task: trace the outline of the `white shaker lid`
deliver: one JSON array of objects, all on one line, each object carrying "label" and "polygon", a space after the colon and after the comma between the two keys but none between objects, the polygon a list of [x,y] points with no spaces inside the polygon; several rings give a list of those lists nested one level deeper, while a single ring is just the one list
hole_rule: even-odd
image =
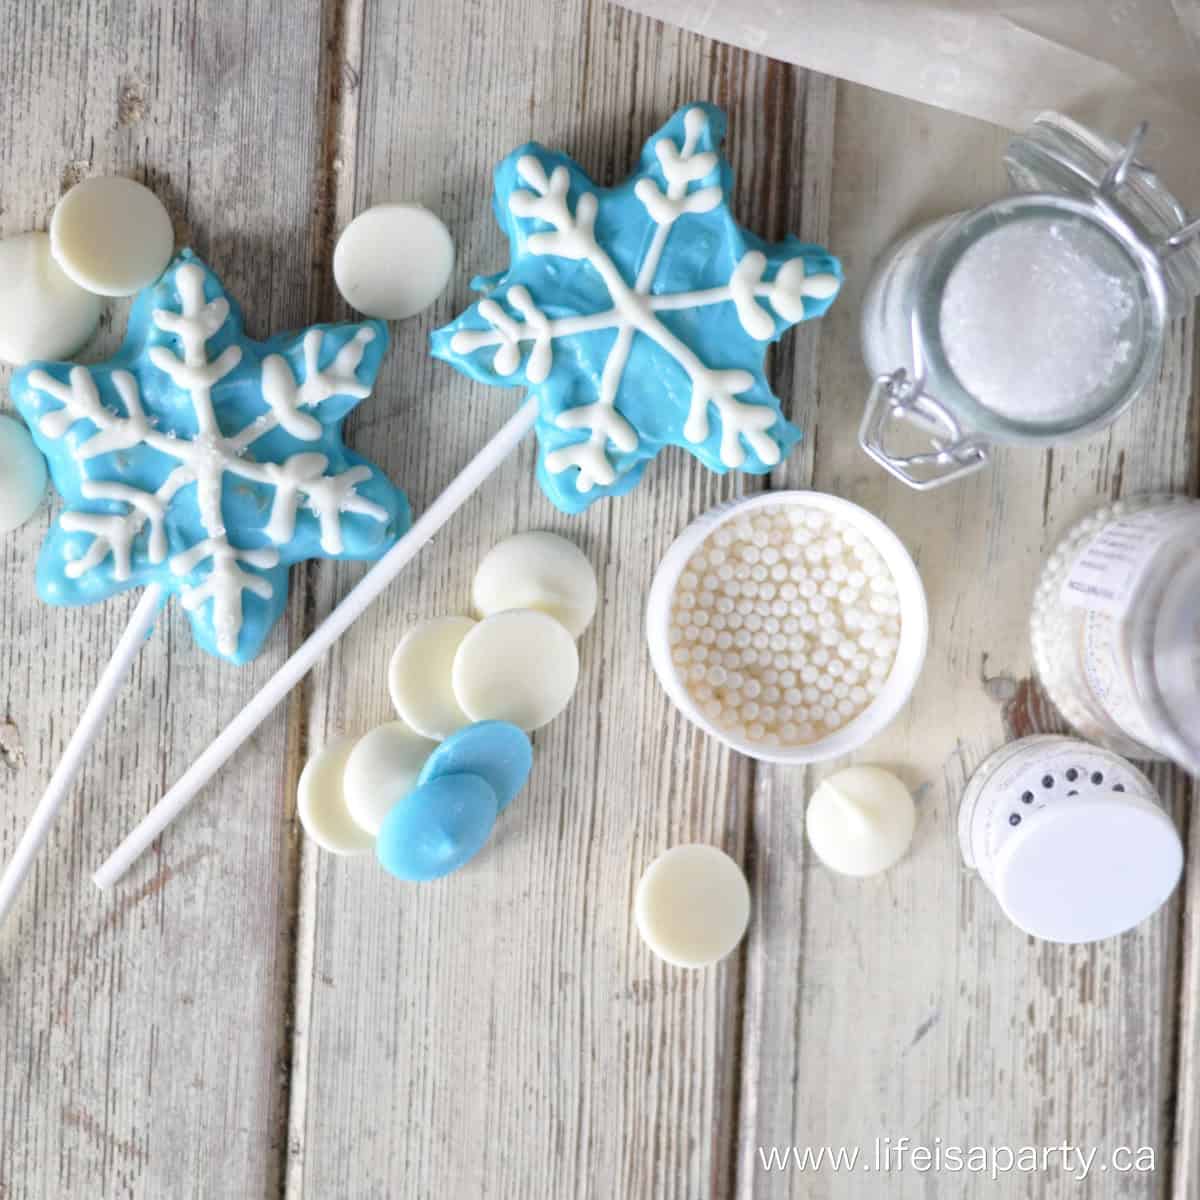
[{"label": "white shaker lid", "polygon": [[1183,864],[1182,842],[1169,815],[1159,805],[1151,784],[1140,772],[1114,754],[1074,739],[1038,737],[1007,748],[984,763],[967,789],[972,811],[964,829],[980,872],[1010,920],[1028,935],[1059,943],[1092,942],[1120,934],[1149,917],[1167,900],[1179,880]]},{"label": "white shaker lid", "polygon": [[1079,943],[1104,939],[1130,929],[1155,912],[1173,892],[1182,868],[1182,845],[1173,824],[1161,809],[1150,808],[1115,797],[1080,800],[1033,814],[1021,833],[1005,845],[994,868],[995,894],[1007,916],[1026,933],[1054,942]]}]

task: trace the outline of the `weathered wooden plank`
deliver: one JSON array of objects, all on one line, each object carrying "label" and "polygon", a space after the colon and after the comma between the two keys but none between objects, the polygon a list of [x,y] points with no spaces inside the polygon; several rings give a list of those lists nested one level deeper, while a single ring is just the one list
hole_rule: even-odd
[{"label": "weathered wooden plank", "polygon": [[[285,622],[258,663],[238,671],[199,652],[177,610],[146,647],[14,917],[0,934],[0,1195],[7,1197],[253,1196],[277,1191],[282,1161],[293,844],[281,807],[286,720],[278,715],[117,892],[103,897],[88,880],[101,858],[282,660],[289,636]],[[42,227],[62,190],[89,173],[124,172],[148,182],[171,208],[180,240],[207,258],[244,304],[249,332],[257,337],[307,321],[313,205],[321,156],[321,100],[314,88],[323,43],[316,6],[115,4],[104,0],[46,5],[27,0],[4,6],[0,21],[2,232]],[[46,513],[0,544],[5,599],[0,608],[0,712],[6,748],[0,772],[0,857],[7,859],[133,603],[129,599],[74,612],[44,607],[32,595],[32,567],[50,516]],[[96,353],[115,347],[125,318],[116,312]]]},{"label": "weathered wooden plank", "polygon": [[[1008,924],[983,886],[960,866],[955,831],[958,796],[973,766],[1004,740],[1046,727],[1047,711],[1030,680],[1027,622],[1033,584],[1045,553],[1072,521],[1110,496],[1195,482],[1195,440],[1187,438],[1192,329],[1174,332],[1159,389],[1106,434],[1051,453],[1002,453],[992,469],[930,497],[894,485],[856,449],[855,434],[867,382],[858,349],[858,309],[871,262],[898,233],[915,223],[1001,194],[1003,133],[977,123],[844,84],[839,99],[830,243],[846,264],[848,285],[822,329],[813,485],[856,500],[886,519],[913,551],[929,591],[933,629],[929,657],[916,697],[893,726],[855,759],[893,766],[918,790],[920,821],[912,853],[890,873],[869,882],[836,877],[809,854],[803,836],[804,801],[822,771],[763,770],[758,776],[750,845],[758,903],[748,964],[739,1196],[903,1197],[936,1194],[1052,1197],[1082,1193],[1061,1173],[1007,1177],[997,1191],[986,1177],[917,1172],[766,1173],[757,1154],[760,1146],[858,1146],[872,1164],[876,1137],[965,1145],[1154,1145],[1162,1169],[1154,1177],[1095,1172],[1088,1196],[1166,1195],[1169,1175],[1179,900],[1131,935],[1092,947],[1061,948],[1029,940]],[[1161,768],[1153,774],[1176,818],[1184,817],[1187,783]],[[808,480],[803,462],[781,470],[779,484]]]},{"label": "weathered wooden plank", "polygon": [[[306,1112],[293,1105],[291,1195],[721,1196],[732,1186],[740,969],[736,959],[716,972],[680,973],[653,961],[631,928],[631,899],[640,872],[654,855],[673,843],[704,839],[741,855],[750,769],[683,725],[652,679],[640,629],[652,566],[687,519],[740,486],[708,476],[679,453],[662,456],[637,492],[572,520],[559,515],[536,489],[530,443],[341,644],[315,678],[310,738],[314,744],[389,719],[384,670],[392,645],[415,619],[466,608],[475,563],[491,544],[517,529],[553,528],[578,539],[598,566],[603,593],[600,615],[581,643],[585,674],[569,713],[536,737],[536,777],[479,863],[446,881],[417,888],[397,885],[372,865],[304,855],[304,937],[313,940],[298,981],[300,1040],[292,1080]],[[656,124],[687,99],[711,98],[728,106],[740,212],[751,225],[773,234],[791,226],[803,195],[807,83],[803,73],[689,37],[603,4],[495,3],[367,9],[354,206],[409,196],[441,210],[458,241],[460,268],[451,292],[429,314],[400,328],[383,391],[395,395],[383,454],[420,509],[512,410],[516,397],[471,386],[425,354],[426,335],[465,303],[468,276],[503,262],[504,248],[490,213],[490,167],[528,136],[572,151],[601,179],[621,177]],[[322,605],[345,590],[349,570],[322,571]],[[355,434],[370,438],[379,410]]]}]

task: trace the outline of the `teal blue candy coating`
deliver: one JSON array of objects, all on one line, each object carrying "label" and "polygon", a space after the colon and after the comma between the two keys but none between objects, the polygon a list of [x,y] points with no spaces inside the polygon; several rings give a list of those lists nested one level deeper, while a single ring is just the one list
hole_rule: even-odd
[{"label": "teal blue candy coating", "polygon": [[484,779],[469,773],[443,776],[420,785],[394,806],[385,817],[376,842],[378,862],[391,874],[405,881],[422,882],[439,878],[459,869],[478,853],[490,836],[498,811],[496,794]]},{"label": "teal blue candy coating", "polygon": [[[342,445],[341,422],[372,388],[389,340],[383,322],[323,325],[257,342],[245,336],[239,309],[212,271],[186,250],[134,302],[124,342],[112,359],[96,364],[34,362],[14,373],[11,396],[44,455],[67,510],[54,522],[42,549],[37,571],[38,593],[48,604],[75,605],[104,600],[118,592],[155,583],[184,599],[196,640],[205,649],[240,664],[254,657],[286,605],[289,564],[314,557],[376,560],[411,525],[407,498],[374,466]],[[190,351],[195,363],[214,378],[211,387],[182,386],[171,374],[189,354],[173,326],[186,303],[179,273],[184,270],[207,314],[206,337]],[[203,459],[209,448],[236,469],[223,469],[208,505],[220,518],[204,523],[194,475],[178,488],[167,481],[186,477],[189,454]],[[296,401],[295,411],[284,414],[297,433],[289,432],[265,398],[268,376]],[[131,533],[127,557],[77,521],[110,520],[118,540]],[[205,585],[220,558],[236,583],[219,602]],[[326,395],[304,390],[311,364],[343,386]],[[336,489],[325,506],[334,516],[323,530],[309,497],[323,487]],[[304,477],[300,490],[279,487],[277,474],[291,460]],[[355,367],[335,368],[334,360],[356,340],[361,352]],[[277,503],[293,510],[294,524],[267,529]],[[160,535],[155,545],[146,509],[161,508]]]},{"label": "teal blue candy coating", "polygon": [[[789,237],[773,245],[740,228],[728,207],[734,184],[730,165],[718,152],[725,130],[725,114],[709,104],[692,104],[678,111],[646,144],[635,174],[613,188],[598,187],[571,158],[533,142],[520,146],[499,163],[494,176],[494,214],[510,245],[509,270],[473,281],[472,287],[486,295],[432,337],[432,352],[481,383],[524,388],[539,400],[539,482],[561,510],[577,513],[602,496],[623,494],[636,484],[650,459],[665,445],[681,445],[718,473],[736,467],[760,475],[772,467],[738,431],[739,463],[721,453],[723,418],[716,403],[707,401],[707,435],[693,442],[684,432],[693,403],[697,360],[703,370],[749,373],[751,386],[736,393],[738,403],[760,406],[776,416],[764,431],[774,443],[776,463],[799,440],[800,432],[785,419],[762,371],[766,347],[798,320],[820,316],[830,305],[842,275],[839,263],[823,249]],[[596,402],[623,323],[615,314],[615,286],[638,292],[638,278],[647,267],[651,276],[640,289],[652,310],[632,335],[624,370],[616,370],[615,408],[636,435],[632,446],[597,433],[613,478],[607,482],[582,478],[579,467],[568,462],[574,448],[592,438],[594,426],[576,411]],[[560,167],[569,178],[566,221],[587,228],[589,206],[595,205],[594,230],[600,253],[578,254],[578,243],[546,244],[557,228],[550,219],[514,212],[510,202],[527,209],[535,186],[518,166],[523,157],[537,160],[548,178]],[[685,185],[694,207],[670,221],[658,224],[642,196],[669,191],[658,143],[669,140],[663,156],[683,153],[689,111],[704,122],[691,157],[714,153],[713,168]],[[731,297],[717,295],[753,250],[766,257],[758,278],[761,315],[749,331]],[[779,292],[797,287],[796,277],[827,276],[824,294],[796,296],[783,312],[769,295],[785,266],[796,261]],[[677,341],[674,350],[646,334],[649,328],[665,329]],[[507,324],[511,341],[501,347],[498,334]],[[548,353],[552,356],[548,374],[541,378]],[[479,333],[497,338],[479,345]],[[655,252],[657,234],[666,238]]]},{"label": "teal blue candy coating", "polygon": [[501,721],[485,721],[463,728],[442,742],[429,756],[418,777],[418,786],[444,776],[463,773],[478,776],[486,781],[496,794],[499,812],[503,812],[528,781],[533,761],[531,741],[526,733],[515,725]]}]

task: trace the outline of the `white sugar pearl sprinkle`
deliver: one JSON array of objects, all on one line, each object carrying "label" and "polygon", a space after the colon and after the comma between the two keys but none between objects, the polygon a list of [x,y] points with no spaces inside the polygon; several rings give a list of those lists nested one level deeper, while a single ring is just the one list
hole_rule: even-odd
[{"label": "white sugar pearl sprinkle", "polygon": [[803,505],[767,505],[717,529],[688,561],[676,587],[667,634],[671,660],[700,711],[725,733],[764,745],[802,745],[827,735],[864,710],[880,692],[894,663],[900,635],[900,605],[894,578],[868,538],[840,517]]}]

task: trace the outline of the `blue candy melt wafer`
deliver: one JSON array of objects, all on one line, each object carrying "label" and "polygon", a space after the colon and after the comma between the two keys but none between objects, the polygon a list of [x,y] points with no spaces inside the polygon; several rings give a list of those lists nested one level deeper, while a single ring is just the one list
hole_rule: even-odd
[{"label": "blue candy melt wafer", "polygon": [[377,859],[387,871],[402,880],[420,882],[437,879],[462,867],[475,856],[487,841],[495,822],[498,809],[496,793],[484,779],[472,774],[453,774],[439,777],[417,787],[391,809],[381,826],[376,844]]},{"label": "blue candy melt wafer", "polygon": [[515,725],[501,721],[485,721],[466,727],[445,740],[432,752],[418,776],[418,785],[452,774],[471,774],[484,779],[494,791],[501,813],[524,787],[532,768],[532,747],[528,735]]}]

